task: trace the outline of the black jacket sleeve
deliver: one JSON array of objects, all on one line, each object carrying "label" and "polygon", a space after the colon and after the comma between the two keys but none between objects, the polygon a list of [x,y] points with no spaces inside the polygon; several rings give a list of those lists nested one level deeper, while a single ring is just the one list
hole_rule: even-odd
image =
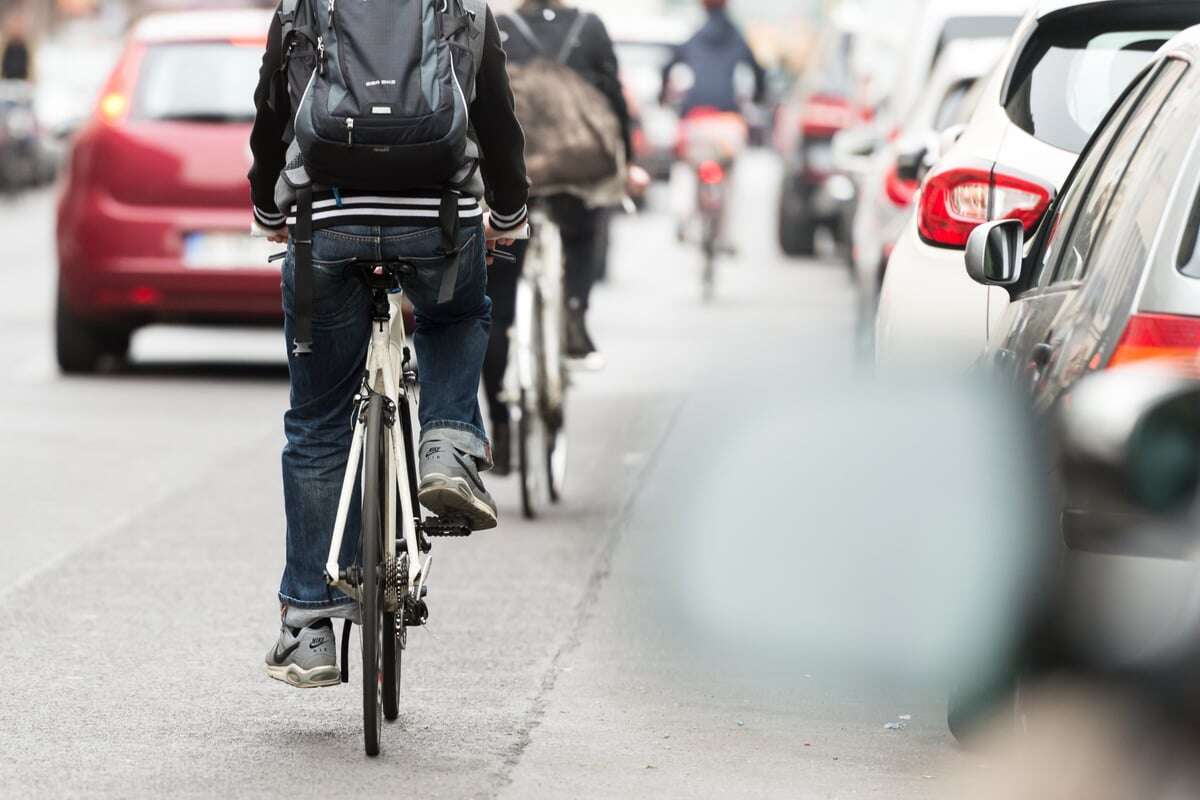
[{"label": "black jacket sleeve", "polygon": [[514,98],[509,83],[506,57],[497,23],[489,7],[487,12],[484,49],[476,80],[476,97],[471,106],[471,116],[482,154],[480,166],[486,189],[486,196],[491,212],[491,224],[497,230],[514,230],[526,221],[529,186],[524,155],[525,139],[516,115]]},{"label": "black jacket sleeve", "polygon": [[274,198],[274,189],[286,158],[286,144],[283,137],[290,117],[290,101],[282,70],[282,40],[280,19],[277,13],[273,16],[255,95],[256,116],[250,139],[253,163],[248,176],[251,187],[251,197],[256,221],[266,228],[277,229],[284,225],[285,217],[277,207]]},{"label": "black jacket sleeve", "polygon": [[596,86],[607,98],[620,124],[628,163],[634,163],[633,139],[633,124],[620,78],[618,61],[614,46],[606,27],[600,17],[591,13],[580,37],[591,44],[590,50],[594,62],[591,66],[591,72],[595,77]]}]

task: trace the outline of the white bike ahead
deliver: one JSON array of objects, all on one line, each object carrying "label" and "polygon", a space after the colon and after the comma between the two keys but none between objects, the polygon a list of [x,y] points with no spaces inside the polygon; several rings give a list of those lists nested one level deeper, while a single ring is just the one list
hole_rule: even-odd
[{"label": "white bike ahead", "polygon": [[535,519],[547,504],[560,502],[564,488],[567,464],[567,441],[565,415],[568,374],[564,348],[565,320],[563,309],[563,251],[559,231],[544,213],[534,212],[532,237],[529,243],[517,289],[514,326],[510,332],[511,345],[502,398],[508,405],[515,431],[523,513],[527,519]]},{"label": "white bike ahead", "polygon": [[[412,271],[407,261],[360,260],[349,266],[371,291],[373,306],[371,336],[362,383],[355,397],[354,432],[326,568],[326,582],[360,603],[365,750],[371,757],[379,753],[383,718],[393,722],[398,716],[403,652],[407,647],[407,628],[423,626],[429,617],[425,599],[431,559],[431,537],[471,535],[467,520],[425,518],[418,499],[417,452],[417,409],[418,389],[416,365],[406,339],[398,291],[401,277]],[[361,484],[361,540],[356,563],[343,570],[339,557],[356,485]],[[341,647],[342,681],[348,683],[349,627],[347,620]]]}]

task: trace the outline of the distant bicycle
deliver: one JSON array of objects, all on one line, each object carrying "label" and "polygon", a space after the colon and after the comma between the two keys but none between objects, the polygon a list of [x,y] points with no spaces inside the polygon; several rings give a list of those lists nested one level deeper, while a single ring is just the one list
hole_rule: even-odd
[{"label": "distant bicycle", "polygon": [[699,225],[698,240],[703,257],[701,278],[703,299],[708,303],[715,298],[717,263],[720,256],[732,256],[737,253],[725,240],[726,209],[729,201],[731,172],[738,156],[745,148],[749,131],[741,115],[708,110],[695,110],[682,121],[679,148],[681,157],[695,173],[696,181],[695,222]]},{"label": "distant bicycle", "polygon": [[566,396],[569,380],[564,348],[565,317],[563,311],[563,250],[558,229],[543,212],[535,211],[532,218],[533,230],[517,287],[515,322],[511,333],[511,347],[503,397],[508,404],[515,435],[523,514],[528,519],[535,519],[546,506],[561,500],[566,478],[568,445],[565,424]]},{"label": "distant bicycle", "polygon": [[[418,382],[416,364],[406,338],[400,303],[400,277],[410,273],[417,261],[352,261],[348,266],[369,288],[373,300],[372,331],[362,383],[355,397],[354,432],[326,567],[326,583],[359,602],[363,679],[364,744],[368,756],[379,754],[383,718],[393,722],[398,716],[403,654],[407,647],[407,628],[423,626],[428,618],[426,583],[431,563],[431,537],[471,535],[467,520],[424,518],[418,495],[416,455]],[[356,563],[342,570],[339,555],[356,488],[361,488],[361,541]],[[346,621],[341,644],[341,679],[348,683],[349,631],[352,622]]]}]

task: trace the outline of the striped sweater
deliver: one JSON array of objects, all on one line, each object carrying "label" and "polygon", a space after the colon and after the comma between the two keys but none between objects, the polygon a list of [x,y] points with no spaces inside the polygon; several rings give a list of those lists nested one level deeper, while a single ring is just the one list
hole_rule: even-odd
[{"label": "striped sweater", "polygon": [[[472,128],[482,154],[479,172],[483,181],[475,180],[459,200],[460,220],[476,223],[483,217],[482,201],[490,207],[490,222],[497,231],[515,230],[526,222],[529,188],[524,159],[524,136],[516,117],[499,29],[489,8],[486,21],[484,52],[476,80],[476,97],[469,109]],[[254,160],[249,176],[254,219],[269,230],[295,224],[294,208],[277,208],[274,189],[285,162],[287,145],[283,138],[291,116],[286,88],[278,85],[272,94],[272,82],[282,80],[282,56],[280,18],[273,16],[255,98],[257,113],[250,141]],[[350,186],[314,194],[314,229],[339,225],[437,226],[442,188],[400,192],[356,191]],[[273,95],[276,99],[274,107],[267,101]]]}]

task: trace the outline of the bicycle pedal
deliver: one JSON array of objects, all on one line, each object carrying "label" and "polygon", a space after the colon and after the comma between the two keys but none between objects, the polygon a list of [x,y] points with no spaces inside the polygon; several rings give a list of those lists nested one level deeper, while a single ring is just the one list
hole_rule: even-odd
[{"label": "bicycle pedal", "polygon": [[424,521],[421,525],[422,532],[429,537],[452,538],[463,538],[468,537],[473,533],[468,520],[460,518],[432,518]]},{"label": "bicycle pedal", "polygon": [[424,600],[419,600],[411,602],[404,616],[404,620],[406,627],[421,627],[427,624],[429,613],[428,607]]}]

